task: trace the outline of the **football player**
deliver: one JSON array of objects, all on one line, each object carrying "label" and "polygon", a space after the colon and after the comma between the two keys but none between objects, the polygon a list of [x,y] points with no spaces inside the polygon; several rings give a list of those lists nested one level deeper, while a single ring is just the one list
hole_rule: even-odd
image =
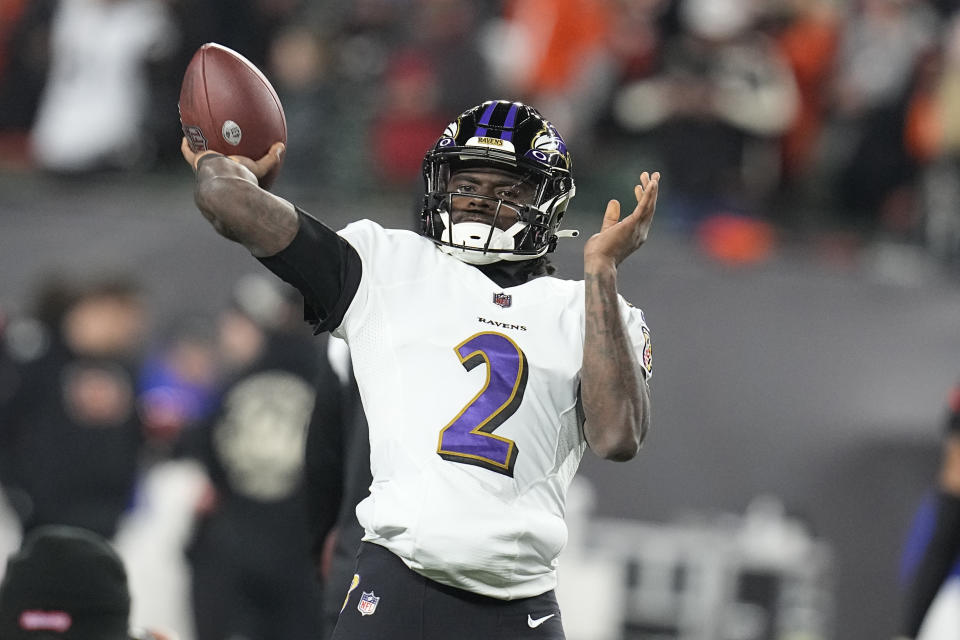
[{"label": "football player", "polygon": [[621,219],[619,202],[609,201],[599,231],[584,244],[584,280],[555,279],[547,258],[561,238],[577,234],[559,227],[575,191],[570,154],[558,130],[532,107],[516,102],[490,100],[463,113],[449,125],[425,156],[422,233],[385,229],[370,220],[360,220],[335,233],[305,211],[258,187],[258,180],[276,165],[283,146],[276,144],[264,158],[225,157],[209,150],[195,154],[184,139],[182,153],[196,172],[195,202],[219,233],[242,244],[269,269],[304,293],[308,316],[318,329],[347,340],[370,429],[372,486],[356,513],[366,533],[333,638],[472,639],[564,638],[555,592],[557,557],[565,544],[564,495],[586,447],[606,459],[624,461],[635,457],[651,420],[647,379],[651,372],[650,334],[642,312],[617,294],[617,266],[646,241],[654,214],[660,175],[641,173],[633,212]]}]

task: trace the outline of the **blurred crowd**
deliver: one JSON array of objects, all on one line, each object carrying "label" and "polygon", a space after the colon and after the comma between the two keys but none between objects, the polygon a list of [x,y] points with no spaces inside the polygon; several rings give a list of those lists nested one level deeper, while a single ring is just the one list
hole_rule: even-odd
[{"label": "blurred crowd", "polygon": [[720,243],[733,261],[762,257],[775,233],[803,238],[824,231],[856,239],[887,238],[921,247],[950,262],[960,261],[960,218],[954,203],[960,195],[960,25],[953,0],[204,0],[3,0],[0,4],[0,157],[7,167],[65,173],[107,170],[160,170],[177,165],[179,129],[176,106],[183,71],[199,44],[213,40],[239,51],[267,72],[284,102],[290,135],[283,187],[343,196],[364,193],[416,196],[422,154],[454,114],[485,99],[506,97],[532,103],[557,125],[572,146],[581,188],[606,193],[630,183],[642,169],[657,168],[665,174],[661,224],[707,235],[741,229]]},{"label": "blurred crowd", "polygon": [[209,317],[178,318],[168,327],[156,326],[140,283],[121,273],[45,276],[21,314],[0,317],[0,555],[12,552],[19,538],[48,526],[76,526],[113,542],[128,561],[137,617],[177,629],[184,639],[214,640],[241,637],[317,638],[323,627],[324,544],[340,513],[343,497],[345,444],[354,405],[346,347],[314,336],[304,321],[300,293],[267,274],[247,274],[236,280],[224,307]]},{"label": "blurred crowd", "polygon": [[[624,193],[644,169],[665,174],[657,224],[696,236],[716,258],[741,263],[764,258],[778,238],[827,239],[842,249],[879,239],[917,247],[957,269],[960,262],[960,2],[934,0],[0,0],[0,171],[61,175],[183,173],[177,103],[182,74],[199,45],[212,40],[237,50],[264,70],[282,97],[291,137],[278,189],[301,198],[391,198],[413,209],[421,193],[422,156],[455,114],[488,98],[510,98],[533,104],[560,129],[572,148],[580,201]],[[77,525],[117,541],[132,514],[144,513],[149,474],[176,460],[194,460],[202,471],[191,485],[182,543],[193,586],[185,611],[198,611],[191,625],[200,640],[228,637],[316,637],[318,585],[302,555],[312,552],[321,573],[329,566],[332,520],[342,515],[343,469],[309,469],[299,454],[315,429],[341,454],[313,460],[343,459],[342,427],[354,419],[347,363],[328,354],[326,342],[310,336],[289,293],[256,277],[238,279],[229,305],[215,318],[184,318],[167,327],[153,327],[139,283],[114,274],[100,279],[51,278],[38,287],[28,313],[0,319],[0,493],[23,533],[51,523]],[[308,490],[332,501],[305,503]],[[154,546],[140,558],[165,560]],[[289,428],[259,429],[266,420]]]}]

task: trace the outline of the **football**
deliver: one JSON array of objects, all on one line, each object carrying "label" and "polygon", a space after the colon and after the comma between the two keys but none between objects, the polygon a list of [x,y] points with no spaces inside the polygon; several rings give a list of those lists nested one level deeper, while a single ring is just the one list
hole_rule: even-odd
[{"label": "football", "polygon": [[[236,51],[216,43],[206,43],[198,49],[187,66],[181,86],[178,106],[183,132],[193,152],[212,150],[225,154],[245,156],[256,160],[264,156],[275,142],[287,142],[287,128],[283,107],[275,90],[264,74],[252,63]],[[280,168],[279,164],[272,172],[260,180],[261,187],[267,188],[272,184]]]}]

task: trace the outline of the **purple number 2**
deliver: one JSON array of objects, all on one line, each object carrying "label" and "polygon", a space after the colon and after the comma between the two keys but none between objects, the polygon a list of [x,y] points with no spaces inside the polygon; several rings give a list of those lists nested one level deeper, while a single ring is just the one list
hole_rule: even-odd
[{"label": "purple number 2", "polygon": [[487,366],[487,376],[483,389],[441,430],[437,452],[445,460],[479,466],[512,477],[518,450],[515,442],[493,433],[501,424],[515,413],[522,400],[527,380],[528,370],[526,356],[516,343],[506,336],[492,332],[482,332],[469,338],[453,349],[468,372],[484,362]]}]

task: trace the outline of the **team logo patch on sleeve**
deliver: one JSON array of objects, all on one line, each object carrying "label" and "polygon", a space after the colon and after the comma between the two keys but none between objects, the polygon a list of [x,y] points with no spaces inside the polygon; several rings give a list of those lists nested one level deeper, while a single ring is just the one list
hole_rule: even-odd
[{"label": "team logo patch on sleeve", "polygon": [[511,307],[512,301],[512,295],[506,294],[502,292],[500,293],[493,293],[493,303],[503,308]]},{"label": "team logo patch on sleeve", "polygon": [[371,592],[363,592],[357,607],[358,611],[364,616],[371,615],[375,612],[380,599],[381,598],[376,596],[372,590]]},{"label": "team logo patch on sleeve", "polygon": [[647,327],[645,326],[641,328],[644,339],[644,344],[642,358],[642,364],[648,375],[652,372],[652,345],[650,333]]}]

